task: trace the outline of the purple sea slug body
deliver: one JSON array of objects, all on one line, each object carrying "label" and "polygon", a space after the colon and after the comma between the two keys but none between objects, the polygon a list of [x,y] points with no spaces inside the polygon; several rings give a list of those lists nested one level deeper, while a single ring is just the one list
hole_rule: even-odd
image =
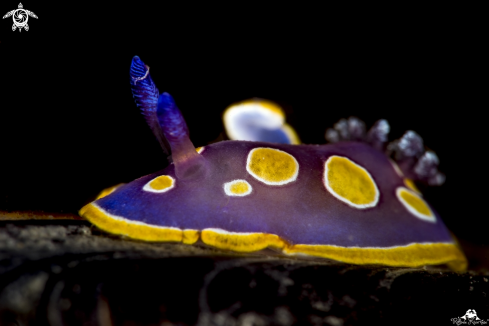
[{"label": "purple sea slug body", "polygon": [[[166,241],[193,244],[199,241],[218,248],[241,252],[253,252],[268,248],[277,250],[286,255],[305,255],[332,259],[355,264],[380,264],[392,266],[416,266],[446,264],[458,272],[466,269],[467,261],[439,216],[416,189],[413,180],[436,184],[442,183],[444,176],[437,171],[438,159],[433,152],[425,152],[421,138],[413,132],[407,132],[400,140],[387,144],[388,123],[381,119],[366,133],[364,123],[354,118],[342,120],[326,132],[326,138],[333,143],[325,145],[298,145],[299,140],[292,128],[284,123],[284,114],[271,102],[255,99],[235,104],[225,111],[224,120],[229,138],[248,139],[224,141],[196,149],[190,141],[186,124],[171,96],[166,93],[160,95],[142,61],[136,56],[131,64],[131,84],[135,100],[164,150],[171,148],[171,164],[161,171],[104,191],[98,199],[82,208],[79,213],[98,227],[108,232],[146,241]],[[384,148],[395,160],[391,159],[383,152]]]}]

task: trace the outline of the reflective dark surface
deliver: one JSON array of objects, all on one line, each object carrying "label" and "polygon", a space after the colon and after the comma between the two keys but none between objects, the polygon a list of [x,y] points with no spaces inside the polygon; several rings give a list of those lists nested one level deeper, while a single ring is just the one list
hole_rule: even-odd
[{"label": "reflective dark surface", "polygon": [[477,311],[480,318],[488,319],[489,303],[486,294],[489,290],[489,273],[482,271],[457,274],[442,267],[422,268],[389,268],[377,266],[357,266],[321,260],[302,260],[266,255],[237,255],[207,248],[174,244],[150,244],[109,236],[91,229],[87,222],[82,221],[30,222],[0,223],[0,325],[247,325],[329,324],[334,325],[366,324],[373,323],[384,325],[416,323],[421,317],[426,322],[441,324],[464,315],[467,306]]}]

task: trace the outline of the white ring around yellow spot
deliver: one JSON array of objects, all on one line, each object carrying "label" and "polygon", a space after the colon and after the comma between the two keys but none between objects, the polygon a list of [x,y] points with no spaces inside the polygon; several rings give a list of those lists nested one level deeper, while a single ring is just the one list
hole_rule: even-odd
[{"label": "white ring around yellow spot", "polygon": [[417,194],[415,192],[403,187],[398,187],[396,190],[396,195],[398,199],[403,205],[407,210],[415,216],[422,220],[434,223],[436,222],[436,218],[432,211],[426,202]]},{"label": "white ring around yellow spot", "polygon": [[299,165],[296,159],[290,154],[280,150],[271,148],[259,147],[251,150],[249,153],[247,158],[246,169],[248,173],[258,180],[268,185],[283,185],[295,181],[297,178],[299,170]]},{"label": "white ring around yellow spot", "polygon": [[335,197],[340,200],[355,208],[362,209],[373,207],[377,205],[379,197],[379,191],[374,180],[368,171],[364,168],[345,157],[335,155],[328,158],[324,166],[323,182],[328,191]]},{"label": "white ring around yellow spot", "polygon": [[249,195],[252,191],[252,187],[246,180],[238,179],[230,182],[224,183],[223,187],[225,192],[228,196],[237,196],[241,197]]},{"label": "white ring around yellow spot", "polygon": [[146,191],[156,193],[163,193],[168,191],[175,187],[175,180],[170,176],[166,175],[162,175],[155,178],[150,181],[144,185],[143,190]]},{"label": "white ring around yellow spot", "polygon": [[197,153],[201,154],[204,150],[206,148],[204,146],[196,148]]}]

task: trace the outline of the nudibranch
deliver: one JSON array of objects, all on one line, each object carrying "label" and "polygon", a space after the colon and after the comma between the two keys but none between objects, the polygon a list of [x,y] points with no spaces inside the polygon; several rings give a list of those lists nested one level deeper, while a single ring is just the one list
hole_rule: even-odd
[{"label": "nudibranch", "polygon": [[[249,140],[231,140],[218,142],[196,149],[190,141],[186,124],[172,97],[167,92],[160,95],[149,74],[149,68],[138,57],[134,57],[130,68],[131,86],[134,98],[163,149],[171,150],[170,164],[160,171],[106,190],[97,199],[80,209],[80,214],[101,229],[111,233],[146,241],[180,242],[186,244],[201,243],[218,248],[240,252],[254,252],[269,248],[287,255],[321,257],[354,264],[375,264],[413,267],[427,265],[448,264],[453,270],[464,271],[467,265],[466,259],[437,213],[426,201],[414,185],[413,180],[434,184],[443,184],[444,177],[437,169],[438,159],[432,151],[425,151],[422,140],[415,132],[409,131],[399,140],[387,144],[388,122],[380,119],[367,133],[363,122],[355,118],[343,119],[325,132],[329,145],[297,145],[299,138],[284,125],[284,113],[273,103],[256,99],[236,104],[225,110],[224,121],[230,138],[243,137]],[[244,117],[244,124],[239,124],[239,116]]]}]

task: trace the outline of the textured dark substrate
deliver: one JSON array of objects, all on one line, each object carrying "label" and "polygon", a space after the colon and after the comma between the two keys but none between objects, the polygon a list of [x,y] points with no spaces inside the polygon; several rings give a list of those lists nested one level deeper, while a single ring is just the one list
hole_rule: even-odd
[{"label": "textured dark substrate", "polygon": [[451,318],[463,316],[468,309],[475,309],[482,320],[489,319],[489,274],[482,271],[458,274],[443,268],[393,268],[374,266],[357,266],[321,260],[303,260],[261,255],[239,255],[207,248],[173,244],[156,244],[139,242],[107,235],[94,229],[85,221],[32,221],[0,222],[0,325],[193,325],[291,325],[295,324],[330,325],[370,324],[383,325],[418,325],[422,324],[451,325]]}]

